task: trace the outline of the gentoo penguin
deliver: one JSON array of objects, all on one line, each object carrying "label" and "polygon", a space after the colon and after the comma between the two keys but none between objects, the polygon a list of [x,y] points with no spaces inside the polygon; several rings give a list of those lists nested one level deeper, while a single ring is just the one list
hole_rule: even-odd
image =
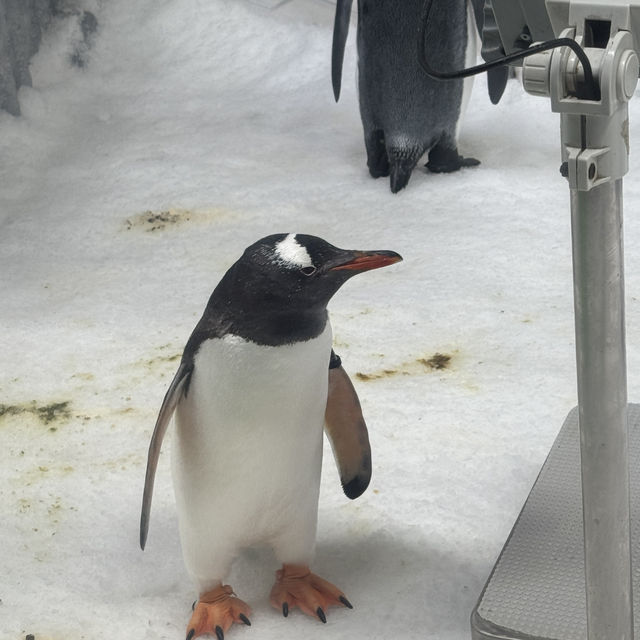
[{"label": "gentoo penguin", "polygon": [[200,594],[187,628],[187,639],[214,632],[220,640],[234,622],[249,624],[250,608],[224,583],[238,550],[259,543],[269,543],[282,566],[270,595],[271,604],[286,615],[295,606],[325,623],[325,611],[330,604],[352,607],[342,591],[309,571],[315,543],[324,426],[332,445],[344,491],[349,498],[357,498],[369,484],[371,463],[368,433],[354,388],[332,349],[332,333],[326,306],[333,295],[353,275],[401,261],[396,252],[343,250],[311,235],[280,234],[268,236],[249,246],[216,287],[185,348],[178,370],[163,400],[149,449],[140,528],[140,545],[145,549],[153,485],[162,439],[175,411],[176,431],[172,449],[172,466],[180,534],[185,564]]},{"label": "gentoo penguin", "polygon": [[[357,31],[359,103],[369,170],[372,177],[390,176],[390,188],[395,194],[406,186],[414,168],[422,156],[429,152],[427,167],[432,172],[453,172],[465,166],[477,165],[480,161],[458,155],[457,142],[460,121],[471,89],[472,79],[439,81],[428,77],[419,66],[417,51],[419,26],[423,16],[423,0],[358,0],[358,22]],[[433,69],[444,71],[457,70],[474,63],[476,54],[476,29],[468,19],[467,0],[433,0],[427,30],[425,55]],[[349,27],[352,0],[337,0],[332,49],[332,80],[335,99],[339,99],[345,45]],[[492,100],[500,97],[506,83],[506,70],[500,69],[491,73],[501,75],[501,88],[493,88]],[[476,19],[480,28],[483,20],[483,0],[473,0]]]}]

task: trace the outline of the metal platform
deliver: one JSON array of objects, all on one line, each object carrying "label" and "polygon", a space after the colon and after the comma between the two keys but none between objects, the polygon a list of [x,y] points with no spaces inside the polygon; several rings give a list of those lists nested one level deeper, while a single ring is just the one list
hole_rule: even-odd
[{"label": "metal platform", "polygon": [[[580,439],[577,407],[569,413],[488,580],[471,617],[472,640],[583,640],[587,638],[582,495],[580,465]],[[635,560],[640,543],[640,405],[628,404],[631,513],[631,540],[632,552]],[[635,627],[640,629],[640,566],[634,561],[633,579]]]}]

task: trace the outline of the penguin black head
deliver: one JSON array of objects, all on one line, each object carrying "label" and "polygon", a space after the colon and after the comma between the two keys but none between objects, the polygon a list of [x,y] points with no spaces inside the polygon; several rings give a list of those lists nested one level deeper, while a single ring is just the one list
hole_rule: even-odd
[{"label": "penguin black head", "polygon": [[207,332],[202,337],[218,337],[231,333],[260,344],[275,345],[307,340],[320,334],[326,325],[328,302],[341,286],[351,277],[361,272],[389,265],[402,260],[400,255],[391,251],[360,251],[340,249],[317,237],[303,234],[276,234],[265,237],[248,247],[238,261],[230,268],[214,291],[195,333]]},{"label": "penguin black head", "polygon": [[264,238],[247,248],[235,267],[242,282],[239,287],[247,298],[278,310],[325,308],[331,298],[348,279],[360,272],[389,265],[401,260],[399,254],[389,251],[357,251],[340,249],[318,237],[302,234],[275,234]]}]

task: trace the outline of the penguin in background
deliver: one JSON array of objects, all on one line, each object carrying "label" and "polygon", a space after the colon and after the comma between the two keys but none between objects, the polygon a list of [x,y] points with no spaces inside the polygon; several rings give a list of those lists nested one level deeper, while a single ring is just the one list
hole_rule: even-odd
[{"label": "penguin in background", "polygon": [[330,440],[345,495],[354,500],[366,490],[371,477],[371,455],[367,430],[354,387],[332,348],[332,332],[327,310],[328,301],[347,280],[359,273],[397,263],[402,256],[390,251],[354,251],[340,249],[315,236],[278,233],[264,238],[247,248],[241,258],[228,270],[211,295],[203,315],[188,340],[178,369],[163,401],[149,447],[140,526],[140,546],[144,549],[148,531],[153,484],[162,440],[175,412],[175,435],[172,448],[172,468],[181,542],[185,564],[200,594],[187,628],[187,640],[209,633],[221,640],[234,622],[249,625],[250,609],[224,581],[239,550],[258,543],[269,543],[281,565],[270,595],[271,604],[286,616],[294,606],[325,623],[329,605],[352,607],[342,591],[309,570],[314,553],[323,443],[323,427]]},{"label": "penguin in background", "polygon": [[[420,67],[417,56],[417,46],[419,27],[423,18],[423,0],[358,0],[357,48],[358,52],[358,85],[361,120],[363,125],[368,168],[372,177],[390,176],[390,189],[394,194],[406,186],[413,170],[423,155],[428,152],[427,169],[436,173],[456,171],[463,167],[479,165],[478,159],[462,157],[458,152],[457,142],[461,118],[471,89],[472,79],[439,81],[428,77]],[[475,63],[476,49],[476,35],[470,22],[467,0],[433,0],[427,30],[425,55],[433,68],[444,71],[460,69]],[[345,46],[349,28],[352,0],[337,0],[332,47],[332,81],[335,99],[339,99]],[[498,102],[506,85],[509,70],[505,67],[492,70],[489,74],[490,97],[494,104]],[[484,0],[471,0],[478,30],[482,32]]]}]

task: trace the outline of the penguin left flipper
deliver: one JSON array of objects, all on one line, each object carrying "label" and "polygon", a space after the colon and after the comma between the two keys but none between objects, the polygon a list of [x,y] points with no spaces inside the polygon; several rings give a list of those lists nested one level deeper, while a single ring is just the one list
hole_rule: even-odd
[{"label": "penguin left flipper", "polygon": [[339,99],[341,88],[341,79],[345,48],[349,27],[352,4],[352,0],[337,0],[336,7],[336,12],[334,22],[333,40],[332,45],[332,83],[334,95],[336,103]]},{"label": "penguin left flipper", "polygon": [[371,459],[371,451],[366,424],[363,417],[359,400],[350,378],[341,365],[329,370],[328,398],[325,414],[325,430],[331,443],[344,492],[351,500],[359,497],[369,485],[372,470]]},{"label": "penguin left flipper", "polygon": [[144,550],[148,533],[150,511],[152,498],[154,480],[160,453],[162,442],[176,407],[186,390],[194,365],[182,361],[165,396],[156,422],[149,447],[141,513],[140,528],[140,546]]}]

